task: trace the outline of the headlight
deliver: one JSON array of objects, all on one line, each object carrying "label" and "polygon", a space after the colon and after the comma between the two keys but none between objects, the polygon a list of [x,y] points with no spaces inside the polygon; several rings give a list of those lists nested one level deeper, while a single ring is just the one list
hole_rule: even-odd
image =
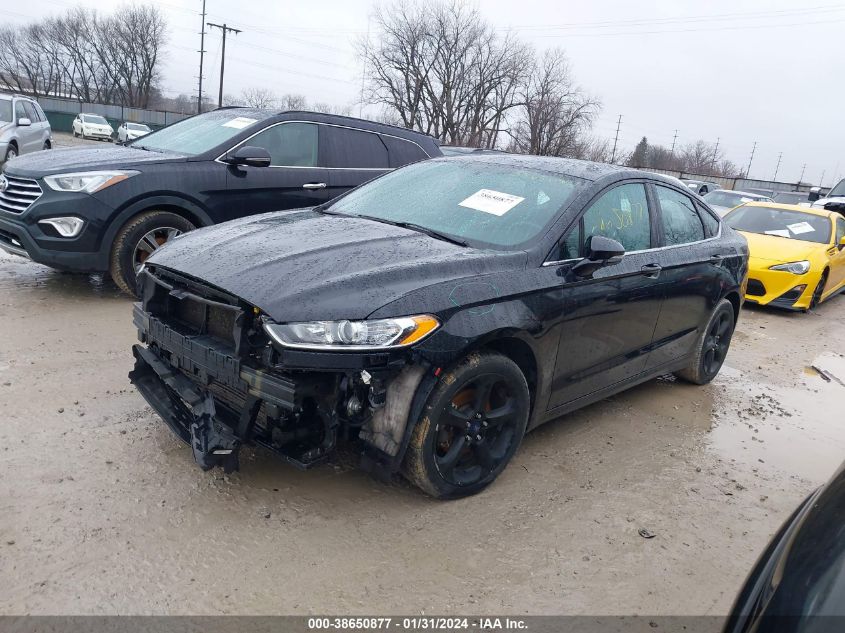
[{"label": "headlight", "polygon": [[355,321],[319,321],[283,324],[275,324],[268,320],[264,321],[264,329],[273,340],[284,347],[319,350],[373,350],[406,347],[422,340],[439,327],[440,323],[435,317],[428,315],[419,315],[386,319]]},{"label": "headlight", "polygon": [[61,174],[45,177],[44,180],[49,187],[55,191],[95,193],[140,173],[136,171],[93,171],[85,172]]},{"label": "headlight", "polygon": [[805,260],[777,265],[770,267],[770,270],[784,271],[799,275],[807,273],[810,268],[810,262]]},{"label": "headlight", "polygon": [[69,216],[67,217],[61,217],[45,219],[38,222],[40,224],[49,225],[55,228],[58,233],[63,237],[75,237],[81,232],[84,222],[81,218]]}]

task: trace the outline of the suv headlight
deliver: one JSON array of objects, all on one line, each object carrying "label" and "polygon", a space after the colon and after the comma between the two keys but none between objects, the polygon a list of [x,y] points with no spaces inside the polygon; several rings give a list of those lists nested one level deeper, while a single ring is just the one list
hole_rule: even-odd
[{"label": "suv headlight", "polygon": [[345,320],[337,321],[318,321],[282,324],[277,324],[265,319],[263,326],[268,335],[277,343],[284,347],[317,350],[348,350],[352,351],[377,350],[406,347],[419,342],[428,336],[440,326],[439,320],[430,315],[418,315],[385,319],[354,321]]},{"label": "suv headlight", "polygon": [[92,171],[88,172],[68,173],[48,176],[43,179],[52,190],[64,192],[76,192],[95,193],[138,174],[138,171]]},{"label": "suv headlight", "polygon": [[803,260],[799,261],[771,266],[770,270],[784,271],[799,275],[807,273],[810,268],[810,261]]}]

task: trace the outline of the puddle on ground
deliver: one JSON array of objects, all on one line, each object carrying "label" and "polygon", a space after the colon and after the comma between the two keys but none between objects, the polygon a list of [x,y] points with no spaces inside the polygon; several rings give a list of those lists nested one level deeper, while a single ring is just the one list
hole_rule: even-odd
[{"label": "puddle on ground", "polygon": [[761,464],[777,465],[778,470],[818,483],[827,480],[845,458],[845,426],[842,422],[842,404],[845,400],[845,356],[828,352],[817,357],[811,366],[798,370],[794,386],[784,387],[749,381],[740,371],[725,366],[713,386],[723,391],[726,397],[718,400],[713,413],[713,427],[708,436],[708,447],[723,459],[757,467]]},{"label": "puddle on ground", "polygon": [[50,297],[69,298],[75,299],[93,297],[109,297],[124,296],[107,274],[84,274],[66,273],[49,268],[20,257],[0,252],[0,262],[3,266],[0,270],[0,291],[15,289],[18,293],[36,290],[40,291],[46,289]]}]

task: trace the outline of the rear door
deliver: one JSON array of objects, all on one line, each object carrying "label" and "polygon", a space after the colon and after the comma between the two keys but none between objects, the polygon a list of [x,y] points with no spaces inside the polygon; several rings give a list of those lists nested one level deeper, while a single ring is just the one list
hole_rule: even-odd
[{"label": "rear door", "polygon": [[320,149],[330,173],[328,196],[331,199],[390,170],[390,156],[386,145],[379,134],[354,128],[334,125],[324,125],[321,130]]},{"label": "rear door", "polygon": [[250,146],[262,147],[270,153],[272,164],[268,167],[227,166],[227,212],[231,218],[271,211],[313,206],[328,200],[328,170],[321,165],[320,148],[320,136],[324,126],[308,122],[283,122],[269,126],[235,147]]},{"label": "rear door", "polygon": [[654,336],[653,350],[648,358],[647,369],[657,369],[691,353],[698,336],[698,329],[704,326],[720,293],[723,271],[722,267],[728,254],[719,240],[714,239],[719,229],[718,220],[697,205],[691,196],[677,189],[653,183],[653,198],[656,203],[658,232],[662,268],[660,276],[664,299]]},{"label": "rear door", "polygon": [[644,182],[630,182],[614,186],[599,195],[585,211],[580,221],[562,238],[563,250],[571,254],[577,245],[582,258],[587,240],[591,235],[603,235],[619,241],[627,250],[620,263],[602,268],[586,279],[569,280],[564,283],[560,297],[565,305],[549,408],[553,409],[637,376],[644,371],[662,300],[658,263],[659,251],[653,250],[655,241],[651,210]]}]

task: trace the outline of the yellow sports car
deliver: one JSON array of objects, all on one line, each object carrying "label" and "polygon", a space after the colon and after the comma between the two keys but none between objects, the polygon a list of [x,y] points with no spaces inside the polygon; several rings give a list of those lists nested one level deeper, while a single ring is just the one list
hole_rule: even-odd
[{"label": "yellow sports car", "polygon": [[747,240],[750,252],[748,284],[745,297],[746,301],[788,309],[805,311],[845,289],[845,217],[836,212],[791,205],[762,202],[751,202],[735,208],[724,217],[725,224],[742,233]]}]

